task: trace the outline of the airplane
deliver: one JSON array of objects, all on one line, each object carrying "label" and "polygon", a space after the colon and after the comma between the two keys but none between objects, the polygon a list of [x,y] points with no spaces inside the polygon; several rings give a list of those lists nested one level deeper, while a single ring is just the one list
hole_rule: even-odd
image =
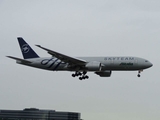
[{"label": "airplane", "polygon": [[15,60],[16,60],[17,63],[20,64],[32,67],[48,70],[53,71],[69,71],[74,72],[72,75],[72,77],[79,77],[79,81],[80,80],[88,79],[89,77],[87,74],[87,72],[93,72],[101,77],[110,77],[112,73],[112,71],[138,71],[138,75],[136,76],[140,77],[140,73],[145,69],[149,68],[153,66],[153,64],[147,60],[142,58],[129,56],[113,57],[71,57],[55,51],[49,49],[41,46],[39,45],[35,45],[38,47],[48,52],[51,56],[52,57],[39,57],[37,54],[22,37],[17,37],[20,47],[22,54],[24,59],[19,58],[11,56],[5,56]]}]

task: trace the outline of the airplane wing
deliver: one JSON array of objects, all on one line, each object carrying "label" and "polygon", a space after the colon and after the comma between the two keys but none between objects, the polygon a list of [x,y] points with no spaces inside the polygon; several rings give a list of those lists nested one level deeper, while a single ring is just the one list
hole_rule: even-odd
[{"label": "airplane wing", "polygon": [[35,45],[38,47],[45,50],[50,54],[53,56],[54,56],[62,61],[63,61],[70,64],[78,65],[82,65],[86,64],[86,61],[85,60],[81,60],[81,59],[68,56],[57,52],[43,47],[39,45]]},{"label": "airplane wing", "polygon": [[6,56],[6,57],[16,60],[21,61],[23,63],[29,63],[27,64],[31,63],[33,63],[24,59],[14,57],[10,56]]}]

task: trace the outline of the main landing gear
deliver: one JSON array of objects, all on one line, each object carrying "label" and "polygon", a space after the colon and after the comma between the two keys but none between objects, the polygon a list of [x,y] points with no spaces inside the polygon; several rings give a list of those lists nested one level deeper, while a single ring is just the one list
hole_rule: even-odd
[{"label": "main landing gear", "polygon": [[140,73],[144,70],[139,70],[138,73],[138,75],[136,76],[140,77],[141,76]]},{"label": "main landing gear", "polygon": [[90,77],[86,75],[87,72],[86,71],[80,72],[76,71],[75,74],[72,74],[72,77],[76,77],[80,76],[79,79],[79,80],[88,79]]}]

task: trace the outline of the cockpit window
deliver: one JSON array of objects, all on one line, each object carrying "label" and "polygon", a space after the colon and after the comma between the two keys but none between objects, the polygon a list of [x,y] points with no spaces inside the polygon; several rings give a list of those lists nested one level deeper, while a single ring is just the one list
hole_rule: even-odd
[{"label": "cockpit window", "polygon": [[145,60],[145,62],[148,62],[148,60]]}]

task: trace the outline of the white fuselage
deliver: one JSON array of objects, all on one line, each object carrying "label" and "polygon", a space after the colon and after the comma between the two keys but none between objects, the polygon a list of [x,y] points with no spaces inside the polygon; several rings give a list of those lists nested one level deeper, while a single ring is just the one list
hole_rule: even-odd
[{"label": "white fuselage", "polygon": [[[97,61],[101,63],[102,64],[102,68],[101,71],[109,70],[113,71],[114,70],[122,71],[131,70],[142,70],[150,67],[153,65],[149,61],[142,58],[134,57],[129,57],[125,56],[127,57],[79,57],[77,58],[85,60],[88,63],[92,61]],[[93,70],[88,70],[84,67],[86,66],[79,68],[74,68],[74,66],[68,64],[55,57],[51,57],[47,58],[39,58],[25,59],[27,60],[31,62],[32,63],[24,63],[20,61],[17,60],[17,63],[29,66],[43,69],[47,70],[58,71],[76,71],[76,69],[79,69],[79,71],[95,71]]]},{"label": "white fuselage", "polygon": [[37,68],[53,71],[72,71],[76,72],[72,74],[72,77],[79,77],[80,80],[84,79],[88,79],[90,77],[87,75],[87,72],[93,72],[101,77],[110,77],[113,70],[114,71],[127,71],[136,70],[138,71],[138,75],[136,76],[140,77],[140,74],[143,69],[146,69],[152,66],[152,63],[142,58],[128,56],[124,57],[72,57],[55,51],[41,46],[42,45],[35,45],[38,47],[46,51],[47,51],[47,53],[55,57],[49,57],[45,58],[39,57],[39,56],[30,46],[22,37],[18,37],[17,39],[19,43],[22,54],[24,59],[19,58],[11,56],[6,56],[9,58],[13,59],[17,61],[17,63]]}]

